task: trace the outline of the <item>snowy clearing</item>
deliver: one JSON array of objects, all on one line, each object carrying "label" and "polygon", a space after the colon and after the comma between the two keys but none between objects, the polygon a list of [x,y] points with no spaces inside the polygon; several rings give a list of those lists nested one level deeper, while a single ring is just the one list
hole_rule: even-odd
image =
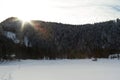
[{"label": "snowy clearing", "polygon": [[64,59],[66,60],[26,60],[16,61],[0,63],[0,80],[120,80],[120,60],[114,59],[115,60],[107,59],[100,59],[97,61],[93,61],[90,59],[68,60]]}]

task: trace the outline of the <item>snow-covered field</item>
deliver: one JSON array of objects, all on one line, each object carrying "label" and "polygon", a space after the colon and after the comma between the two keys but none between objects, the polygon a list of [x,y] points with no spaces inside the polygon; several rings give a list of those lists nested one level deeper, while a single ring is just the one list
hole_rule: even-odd
[{"label": "snow-covered field", "polygon": [[115,60],[107,59],[100,59],[97,61],[93,61],[90,59],[82,59],[78,60],[26,60],[16,61],[0,63],[0,80],[120,80],[120,60],[114,59]]}]

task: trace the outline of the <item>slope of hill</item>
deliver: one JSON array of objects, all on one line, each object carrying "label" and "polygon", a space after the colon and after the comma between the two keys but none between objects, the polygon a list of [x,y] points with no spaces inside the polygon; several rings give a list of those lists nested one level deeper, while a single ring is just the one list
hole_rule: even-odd
[{"label": "slope of hill", "polygon": [[11,55],[15,55],[14,57],[18,59],[43,59],[43,58],[47,59],[66,58],[90,58],[94,57],[96,58],[100,58],[102,57],[107,58],[112,54],[119,54],[120,52],[120,21],[119,19],[115,20],[111,20],[109,21],[92,24],[80,25],[74,25],[58,23],[51,22],[47,22],[35,20],[30,21],[32,22],[27,22],[25,23],[15,17],[11,17],[0,23],[0,51],[1,55],[0,59],[2,60],[6,59],[10,59],[12,58]]}]

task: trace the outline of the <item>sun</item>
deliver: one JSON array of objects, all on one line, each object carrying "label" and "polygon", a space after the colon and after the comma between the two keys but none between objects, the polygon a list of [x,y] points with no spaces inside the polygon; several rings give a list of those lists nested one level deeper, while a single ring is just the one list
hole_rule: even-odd
[{"label": "sun", "polygon": [[28,22],[30,22],[30,19],[26,18],[19,18],[23,23]]},{"label": "sun", "polygon": [[19,19],[22,23],[21,29],[22,27],[22,29],[26,26],[23,26],[27,23],[32,23],[30,22],[31,20],[30,19],[23,17],[25,18],[19,18]]}]

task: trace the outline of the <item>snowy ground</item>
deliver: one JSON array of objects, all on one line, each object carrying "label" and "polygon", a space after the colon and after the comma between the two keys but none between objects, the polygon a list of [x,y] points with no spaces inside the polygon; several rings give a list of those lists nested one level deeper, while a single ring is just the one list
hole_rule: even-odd
[{"label": "snowy ground", "polygon": [[105,59],[100,59],[97,61],[93,61],[89,59],[84,59],[86,60],[26,60],[16,61],[0,63],[0,80],[120,80],[120,60],[114,59],[115,60]]}]

